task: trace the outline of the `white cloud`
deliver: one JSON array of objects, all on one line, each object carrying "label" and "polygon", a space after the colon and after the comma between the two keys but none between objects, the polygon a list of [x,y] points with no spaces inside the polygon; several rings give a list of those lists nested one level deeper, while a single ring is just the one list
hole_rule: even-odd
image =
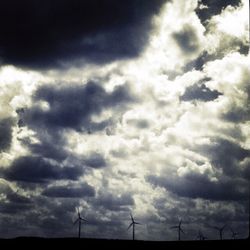
[{"label": "white cloud", "polygon": [[206,51],[210,54],[224,55],[231,52],[240,50],[242,46],[249,47],[249,1],[243,0],[239,7],[235,7],[229,6],[224,9],[220,15],[213,16],[209,21],[208,28],[205,41],[205,45]]}]

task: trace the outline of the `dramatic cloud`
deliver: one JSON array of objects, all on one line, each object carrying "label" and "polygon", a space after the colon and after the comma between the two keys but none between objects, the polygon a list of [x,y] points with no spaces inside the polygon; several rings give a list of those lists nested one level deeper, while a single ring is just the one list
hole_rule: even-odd
[{"label": "dramatic cloud", "polygon": [[199,46],[199,42],[196,36],[196,30],[189,26],[184,26],[182,30],[178,33],[174,33],[174,38],[177,42],[178,44],[183,50],[186,54],[192,53],[198,50]]},{"label": "dramatic cloud", "polygon": [[[136,239],[151,240],[176,240],[178,235],[171,227],[183,220],[184,240],[194,240],[199,229],[210,239],[218,239],[218,232],[211,227],[227,224],[240,233],[239,238],[248,237],[250,158],[250,118],[249,97],[250,93],[249,26],[249,2],[245,0],[237,1],[207,1],[191,0],[187,1],[139,0],[117,1],[112,0],[90,1],[44,1],[38,4],[28,0],[21,3],[11,0],[1,2],[0,11],[0,107],[0,237],[32,236],[53,237],[76,237],[78,228],[72,224],[77,218],[77,207],[88,222],[83,226],[82,237],[131,239],[132,232],[126,229],[131,222],[130,213],[143,225],[136,227]],[[229,227],[224,232],[224,238],[231,238]]]},{"label": "dramatic cloud", "polygon": [[13,123],[11,119],[3,119],[5,120],[0,120],[0,152],[3,151],[5,151],[9,149],[11,145],[12,137],[12,127]]},{"label": "dramatic cloud", "polygon": [[14,214],[20,212],[20,211],[30,209],[32,206],[32,199],[18,192],[18,188],[15,192],[14,187],[12,187],[8,182],[3,179],[0,179],[0,189],[1,193],[0,198],[1,205],[0,212],[4,214]]},{"label": "dramatic cloud", "polygon": [[204,101],[211,101],[218,98],[219,95],[221,95],[218,91],[214,90],[212,91],[203,84],[199,85],[194,85],[190,87],[187,88],[183,96],[181,96],[181,99],[185,101],[197,100]]},{"label": "dramatic cloud", "polygon": [[41,88],[36,92],[35,103],[40,101],[45,102],[45,106],[35,106],[29,110],[26,119],[28,124],[33,124],[38,127],[49,128],[63,129],[70,128],[77,130],[86,130],[90,129],[95,131],[104,129],[109,124],[109,119],[99,122],[92,121],[91,116],[94,115],[100,115],[102,110],[110,108],[120,107],[125,103],[133,100],[126,86],[116,87],[112,93],[107,93],[103,87],[93,82],[90,82],[82,86],[58,88],[47,86]]},{"label": "dramatic cloud", "polygon": [[200,0],[199,3],[199,5],[196,11],[201,21],[206,24],[210,18],[221,13],[221,11],[229,5],[232,6],[237,6],[239,5],[241,1],[239,0],[231,0],[227,1],[221,0],[214,1],[216,0]]},{"label": "dramatic cloud", "polygon": [[218,182],[209,180],[206,175],[195,173],[189,173],[183,177],[171,178],[164,178],[152,176],[149,177],[149,181],[155,185],[159,185],[176,194],[179,196],[191,198],[200,198],[212,200],[231,200],[229,201],[236,200],[242,200],[247,199],[248,193],[246,187],[246,183],[241,181],[237,181],[225,180],[223,179]]},{"label": "dramatic cloud", "polygon": [[120,196],[117,197],[111,194],[100,193],[99,196],[100,198],[93,204],[97,207],[103,207],[106,209],[113,211],[124,210],[124,209],[128,211],[128,207],[134,205],[134,201],[132,197],[128,194],[124,194]]},{"label": "dramatic cloud", "polygon": [[91,196],[90,197],[95,195],[95,191],[93,187],[89,186],[88,184],[84,184],[79,187],[69,187],[68,185],[66,186],[58,186],[50,187],[46,189],[41,193],[44,195],[50,197],[75,198],[79,198],[87,196]]},{"label": "dramatic cloud", "polygon": [[91,154],[85,161],[85,164],[90,167],[95,168],[99,168],[104,167],[106,166],[106,162],[102,155],[101,155],[97,153],[95,153]]},{"label": "dramatic cloud", "polygon": [[1,2],[0,20],[1,40],[0,46],[1,48],[0,57],[4,64],[12,64],[25,67],[43,68],[58,67],[72,64],[72,61],[88,61],[96,63],[104,63],[113,60],[138,56],[142,50],[144,45],[148,39],[148,31],[151,26],[151,19],[153,15],[157,13],[162,5],[166,1],[162,0],[151,1],[145,0],[130,0],[122,3],[112,0],[90,0],[80,1],[76,0],[70,1],[50,1],[46,0],[39,4],[29,0],[21,3],[18,1],[12,0]]},{"label": "dramatic cloud", "polygon": [[76,180],[83,172],[83,168],[77,166],[71,167],[61,167],[54,163],[39,157],[26,156],[28,157],[22,157],[15,160],[10,168],[3,170],[3,174],[7,179],[12,180],[27,182],[42,183],[51,180],[65,179],[69,179]]}]

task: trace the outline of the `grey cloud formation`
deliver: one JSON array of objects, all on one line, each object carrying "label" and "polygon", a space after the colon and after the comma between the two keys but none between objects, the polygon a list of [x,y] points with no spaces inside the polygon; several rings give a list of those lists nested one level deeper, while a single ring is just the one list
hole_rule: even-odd
[{"label": "grey cloud formation", "polygon": [[[67,143],[62,131],[69,129],[86,132],[87,133],[90,129],[92,133],[99,130],[103,130],[110,123],[102,122],[96,123],[91,120],[92,114],[99,114],[106,109],[113,109],[117,107],[117,110],[123,110],[127,103],[133,102],[133,98],[130,94],[128,89],[124,86],[117,87],[109,93],[100,85],[89,81],[86,85],[73,87],[57,87],[45,86],[38,89],[34,97],[34,102],[41,101],[45,101],[49,104],[49,109],[44,111],[43,109],[35,105],[29,109],[18,112],[23,125],[35,131],[39,141],[35,143],[28,138],[21,139],[22,144],[26,146],[30,149],[34,156],[21,157],[13,162],[12,167],[6,170],[4,174],[7,179],[18,180],[29,182],[42,182],[52,179],[76,179],[83,174],[83,168],[89,167],[94,168],[101,168],[107,165],[106,161],[103,156],[97,153],[93,153],[78,160],[77,166],[71,167],[61,167],[60,164],[69,157],[74,158],[64,147]],[[83,166],[79,167],[79,161],[82,161]],[[49,159],[57,161],[52,164]]]},{"label": "grey cloud formation", "polygon": [[119,59],[135,57],[139,55],[147,41],[153,15],[159,12],[160,8],[165,1],[161,0],[150,1],[146,0],[129,0],[125,2],[119,2],[112,0],[89,0],[81,1],[75,0],[71,1],[61,0],[57,0],[52,2],[47,0],[42,3],[35,3],[31,0],[27,0],[22,3],[15,0],[1,2],[0,18],[1,42],[0,41],[1,52],[0,56],[3,63],[39,69],[45,69],[76,65],[82,61],[82,60],[95,63],[105,63]]},{"label": "grey cloud formation", "polygon": [[107,165],[106,161],[102,155],[97,153],[93,153],[88,157],[84,161],[86,165],[92,168],[101,168],[106,166]]},{"label": "grey cloud formation", "polygon": [[28,110],[26,116],[26,123],[31,126],[41,127],[44,129],[48,129],[52,128],[63,129],[71,128],[80,131],[90,129],[95,131],[104,129],[107,124],[104,122],[96,123],[91,120],[91,115],[96,114],[100,114],[102,110],[110,108],[121,107],[125,104],[132,101],[133,99],[129,92],[129,89],[124,86],[116,87],[113,92],[107,93],[101,85],[93,82],[89,82],[85,85],[81,86],[60,88],[48,86],[44,86],[37,90],[35,97],[34,96],[35,101],[47,101],[50,109],[45,111],[38,107],[34,107]]},{"label": "grey cloud formation", "polygon": [[205,84],[201,84],[199,85],[193,85],[187,88],[186,88],[185,92],[181,97],[180,99],[184,101],[190,101],[194,100],[205,101],[212,101],[216,99],[222,94],[215,90],[211,90],[204,85]]},{"label": "grey cloud formation", "polygon": [[239,163],[245,159],[250,157],[250,150],[245,149],[236,143],[223,139],[211,139],[211,144],[200,146],[199,149],[201,153],[209,157],[210,160],[214,167],[218,168],[223,170],[223,174],[228,176],[235,177],[241,177],[242,171],[244,170],[239,167]]},{"label": "grey cloud formation", "polygon": [[12,137],[12,127],[14,124],[13,120],[10,118],[7,118],[0,120],[0,152],[9,150],[11,145]]},{"label": "grey cloud formation", "polygon": [[197,51],[198,51],[200,45],[197,37],[196,30],[190,26],[187,25],[183,27],[181,31],[173,34],[173,36],[176,41],[180,47],[184,52],[184,53],[188,54],[192,53],[191,54]]},{"label": "grey cloud formation", "polygon": [[91,197],[95,196],[95,191],[93,187],[87,184],[83,184],[79,187],[75,187],[70,185],[60,186],[54,186],[46,188],[42,193],[44,196],[51,197],[71,198],[76,198]]},{"label": "grey cloud formation", "polygon": [[156,186],[161,186],[174,193],[182,197],[186,197],[194,199],[195,198],[200,198],[209,200],[222,201],[231,201],[235,200],[237,201],[246,199],[248,196],[247,183],[243,181],[239,180],[228,180],[223,178],[218,181],[212,181],[207,178],[207,176],[196,173],[191,173],[181,177],[165,177],[167,178],[162,177],[150,176],[148,178],[149,181]]},{"label": "grey cloud formation", "polygon": [[30,209],[32,206],[32,199],[21,194],[18,190],[14,191],[5,180],[4,182],[3,179],[0,179],[0,193],[5,195],[4,197],[0,197],[1,206],[0,207],[0,213],[9,214],[15,214],[21,211]]},{"label": "grey cloud formation", "polygon": [[106,193],[108,194],[102,193],[100,195],[99,193],[99,198],[94,201],[94,206],[98,207],[99,206],[100,206],[108,210],[114,211],[118,211],[127,210],[128,212],[128,207],[134,205],[134,200],[130,194],[124,194],[120,196],[116,196],[111,193]]},{"label": "grey cloud formation", "polygon": [[31,151],[32,151],[34,155],[40,155],[44,157],[57,160],[57,161],[61,161],[67,158],[68,155],[67,151],[63,149],[61,145],[53,144],[48,141],[44,140],[41,141],[43,142],[37,143],[33,143],[26,139],[27,140],[23,140],[23,143],[28,146]]},{"label": "grey cloud formation", "polygon": [[209,8],[199,8],[199,6],[196,10],[196,12],[200,19],[203,24],[206,24],[207,22],[212,16],[220,14],[223,9],[230,5],[233,6],[239,6],[241,2],[240,0],[227,0],[229,1],[221,0],[201,0],[199,5],[198,6],[202,5],[201,4],[208,7]]},{"label": "grey cloud formation", "polygon": [[63,179],[76,180],[83,174],[84,170],[82,167],[77,166],[69,167],[70,166],[63,167],[57,164],[53,163],[48,160],[41,158],[43,157],[28,156],[24,156],[26,157],[21,157],[17,159],[13,162],[11,167],[1,170],[2,174],[6,179],[11,180],[27,182],[36,183],[43,183],[52,180],[58,180]]},{"label": "grey cloud formation", "polygon": [[[196,198],[218,201],[243,201],[247,199],[249,195],[247,175],[247,171],[249,171],[249,165],[247,160],[245,166],[240,167],[241,163],[250,158],[250,151],[241,147],[241,146],[234,142],[225,139],[215,138],[211,138],[211,143],[197,146],[193,150],[206,157],[207,157],[213,168],[220,171],[213,176],[217,178],[212,180],[210,174],[206,171],[202,173],[192,170],[192,168],[184,174],[180,175],[175,173],[175,171],[169,172],[163,172],[161,176],[148,175],[147,180],[156,187],[158,186],[163,187],[167,190],[181,197]],[[202,162],[198,163],[198,168],[202,169]]]}]

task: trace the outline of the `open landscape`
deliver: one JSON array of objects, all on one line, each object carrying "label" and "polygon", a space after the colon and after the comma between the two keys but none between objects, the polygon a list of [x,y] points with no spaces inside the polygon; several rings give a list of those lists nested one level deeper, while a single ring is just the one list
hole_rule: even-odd
[{"label": "open landscape", "polygon": [[0,236],[1,244],[38,247],[62,244],[71,249],[73,245],[86,246],[114,247],[119,248],[132,246],[170,249],[174,247],[196,247],[200,249],[227,246],[236,249],[247,243],[250,229],[250,95],[249,0],[0,0]]}]

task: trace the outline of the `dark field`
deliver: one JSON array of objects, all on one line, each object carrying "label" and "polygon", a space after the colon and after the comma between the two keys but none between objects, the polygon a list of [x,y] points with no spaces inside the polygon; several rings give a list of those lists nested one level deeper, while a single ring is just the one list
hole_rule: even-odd
[{"label": "dark field", "polygon": [[227,247],[231,247],[234,249],[239,248],[243,249],[248,248],[249,243],[249,239],[231,240],[219,240],[189,241],[145,241],[119,240],[97,239],[89,239],[67,238],[52,238],[20,237],[13,239],[1,239],[0,242],[1,246],[8,247],[16,246],[17,247],[30,247],[33,249],[43,247],[41,248],[54,246],[57,247],[61,246],[67,249],[77,246],[79,250],[80,249],[86,249],[100,247],[103,249],[109,248],[120,249],[132,249],[130,248],[144,249],[148,247],[150,249],[167,249],[184,248],[188,249],[192,248],[199,249],[211,249],[214,247],[221,249]]}]

